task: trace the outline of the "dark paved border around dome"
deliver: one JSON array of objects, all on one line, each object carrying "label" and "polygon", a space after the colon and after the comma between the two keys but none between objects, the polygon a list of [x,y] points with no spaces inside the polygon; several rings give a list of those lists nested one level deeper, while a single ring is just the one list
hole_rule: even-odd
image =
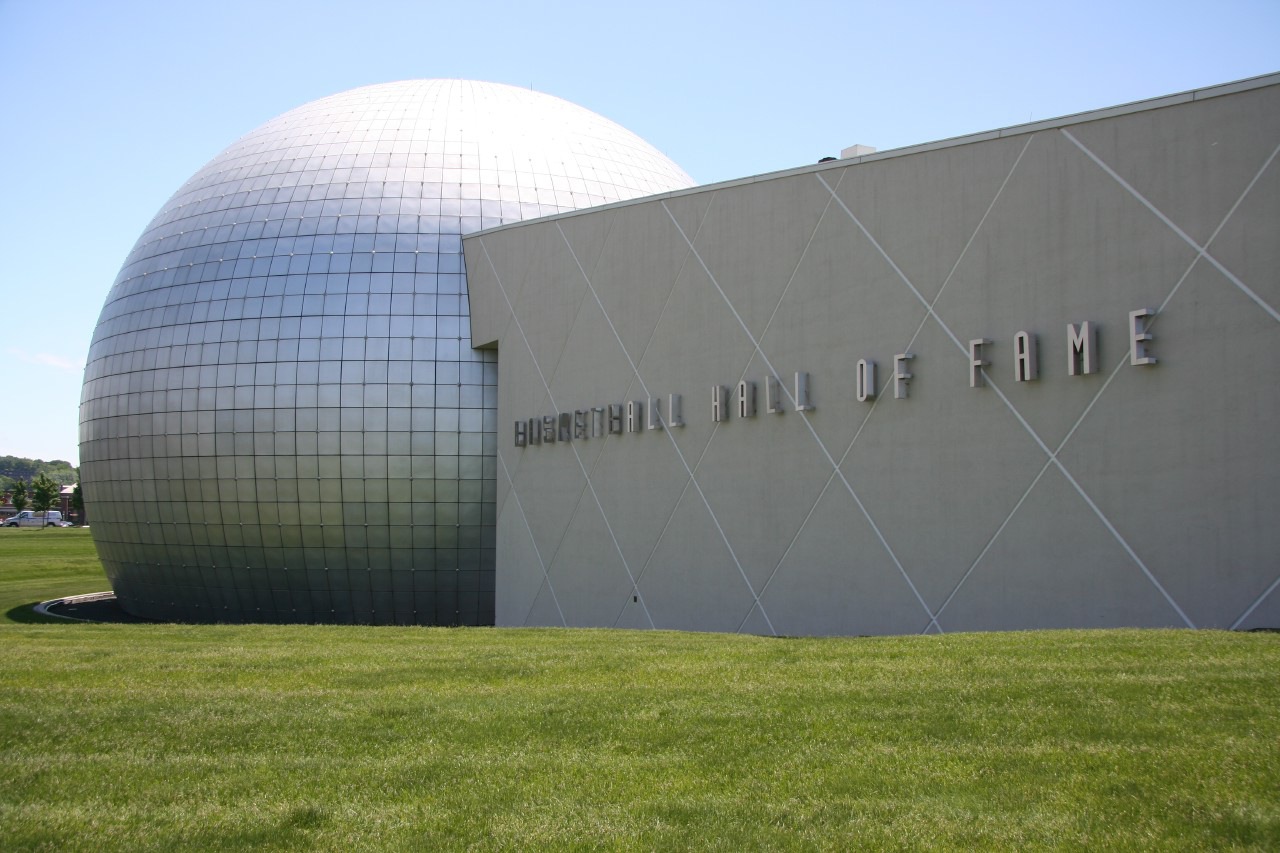
[{"label": "dark paved border around dome", "polygon": [[35,605],[32,609],[39,614],[77,621],[109,623],[148,623],[152,621],[128,613],[121,607],[113,591],[108,591],[71,596],[48,600]]}]

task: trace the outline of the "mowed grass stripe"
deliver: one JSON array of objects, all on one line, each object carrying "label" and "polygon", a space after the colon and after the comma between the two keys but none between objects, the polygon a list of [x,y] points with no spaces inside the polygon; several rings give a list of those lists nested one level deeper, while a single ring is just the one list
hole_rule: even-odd
[{"label": "mowed grass stripe", "polygon": [[1280,634],[1197,631],[1081,631],[848,639],[784,639],[667,632],[270,626],[93,625],[23,621],[21,604],[106,587],[85,530],[0,532],[0,704],[0,849],[914,849],[1280,849]]}]

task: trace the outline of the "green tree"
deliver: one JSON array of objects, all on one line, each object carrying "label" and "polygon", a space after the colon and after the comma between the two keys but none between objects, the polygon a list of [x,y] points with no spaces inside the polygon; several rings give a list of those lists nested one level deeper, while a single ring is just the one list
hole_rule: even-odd
[{"label": "green tree", "polygon": [[61,488],[59,484],[42,473],[32,483],[32,509],[38,513],[47,512],[58,500]]},{"label": "green tree", "polygon": [[11,500],[16,512],[22,512],[26,507],[28,503],[27,492],[27,487],[25,483],[22,479],[15,479],[12,484],[11,491]]},{"label": "green tree", "polygon": [[73,484],[77,478],[76,470],[66,460],[54,460],[48,461],[9,456],[0,456],[0,477],[13,480],[20,479],[28,482],[42,472],[63,486]]},{"label": "green tree", "polygon": [[85,524],[85,516],[83,496],[80,484],[77,482],[74,487],[70,502],[71,508],[75,510],[77,523],[81,524]]}]

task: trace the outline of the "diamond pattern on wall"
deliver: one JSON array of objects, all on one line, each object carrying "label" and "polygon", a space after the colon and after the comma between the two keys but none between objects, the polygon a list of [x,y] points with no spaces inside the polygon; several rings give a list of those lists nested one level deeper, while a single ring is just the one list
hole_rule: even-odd
[{"label": "diamond pattern on wall", "polygon": [[1003,184],[1018,170],[1029,139],[1017,137],[977,146],[964,146],[886,160],[875,169],[847,168],[832,184],[842,203],[861,220],[876,222],[875,238],[927,301],[934,301],[957,259],[965,253],[966,244],[983,222],[990,203],[1000,195]]},{"label": "diamond pattern on wall", "polygon": [[[984,630],[1018,628],[1078,628],[1115,626],[1182,627],[1182,619],[1147,581],[1133,561],[1056,468],[1048,468],[998,536],[976,562],[972,572],[941,609],[937,619],[943,629]],[[1069,555],[1072,571],[1062,571],[1047,555]]]},{"label": "diamond pattern on wall", "polygon": [[1274,212],[1274,199],[1280,198],[1280,146],[1276,146],[1259,167],[1259,171],[1248,184],[1240,187],[1236,206],[1214,235],[1209,248],[1215,258],[1247,285],[1273,311],[1269,314],[1275,319],[1275,309],[1280,309],[1280,278],[1275,271],[1280,268],[1280,242],[1273,238],[1280,225]]},{"label": "diamond pattern on wall", "polygon": [[[915,342],[911,399],[882,401],[868,421],[841,467],[931,609],[938,607],[1044,463],[1044,454],[989,388],[973,389],[968,386],[968,362],[933,321],[928,321]],[[919,411],[926,399],[929,414]]]},{"label": "diamond pattern on wall", "polygon": [[[1139,193],[1170,218],[1196,242],[1203,244],[1226,215],[1242,190],[1280,138],[1280,88],[1263,93],[1256,92],[1225,96],[1204,104],[1195,117],[1200,133],[1171,134],[1160,129],[1164,118],[1158,111],[1135,115],[1122,122],[1106,121],[1087,123],[1071,127],[1069,132],[1098,156]],[[1249,109],[1240,109],[1239,100],[1247,98],[1253,102]]]},{"label": "diamond pattern on wall", "polygon": [[[696,236],[689,234],[700,260],[714,275],[726,277],[719,284],[732,295],[734,308],[751,335],[758,338],[763,333],[807,246],[808,241],[830,200],[817,183],[791,181],[744,184],[727,188],[715,194]],[[740,269],[750,274],[729,276],[728,269]],[[725,252],[735,255],[731,259],[724,257]]]},{"label": "diamond pattern on wall", "polygon": [[[721,424],[715,432],[698,467],[697,478],[729,541],[733,544],[748,580],[758,590],[774,572],[787,547],[817,499],[833,469],[829,461],[817,452],[803,416],[791,410],[778,414],[765,413],[764,386],[766,371],[757,356],[747,366],[745,376],[756,385],[758,413],[752,420],[731,419]],[[745,480],[749,487],[769,491],[772,500],[743,508],[739,497]],[[770,448],[761,454],[760,447]]]},{"label": "diamond pattern on wall", "polygon": [[[917,633],[930,623],[930,615],[902,575],[845,488],[834,478],[808,515],[761,594],[761,600],[768,609],[780,634],[857,635]],[[834,562],[829,555],[840,555]]]},{"label": "diamond pattern on wall", "polygon": [[[1165,109],[862,163],[732,184],[522,227],[518,243],[499,232],[476,239],[532,255],[515,324],[525,336],[555,334],[562,340],[525,348],[510,328],[502,345],[502,375],[503,419],[603,403],[682,395],[685,425],[549,447],[516,449],[500,441],[523,512],[504,502],[505,525],[528,521],[569,624],[806,634],[893,633],[1060,626],[1264,624],[1277,611],[1280,541],[1273,532],[1280,491],[1280,449],[1270,428],[1280,414],[1275,387],[1257,387],[1257,365],[1279,363],[1273,226],[1277,221],[1277,130],[1205,154],[1196,146],[1213,134],[1216,111],[1200,116]],[[515,534],[506,539],[529,603],[529,624],[561,624]],[[1098,373],[1067,376],[1067,324],[1085,320],[1099,330]],[[1128,365],[1128,311],[1164,306],[1152,326],[1159,367]],[[711,391],[756,382],[758,415],[712,422]],[[1014,382],[1012,340],[1020,330],[1036,335],[1041,373],[1034,382]],[[877,362],[879,398],[856,401],[853,368],[860,357]],[[984,387],[970,388],[968,341],[986,337]],[[791,383],[795,371],[809,372],[814,411],[796,412]],[[912,352],[907,399],[893,397],[893,356]],[[786,413],[764,413],[767,378],[778,379]],[[1247,506],[1256,518],[1223,517],[1221,506]],[[543,308],[531,296],[566,287]],[[1197,173],[1177,181],[1178,164]],[[1177,118],[1178,133],[1158,130]]]},{"label": "diamond pattern on wall", "polygon": [[[600,252],[592,275],[596,294],[622,342],[622,347],[638,362],[644,358],[659,317],[665,309],[669,295],[689,256],[689,250],[656,252],[651,247],[670,236],[671,223],[643,213],[644,208],[629,205],[611,214],[612,229]],[[639,286],[634,286],[630,276],[636,268],[643,268],[646,274]]]},{"label": "diamond pattern on wall", "polygon": [[[642,585],[655,547],[670,521],[682,494],[690,481],[689,474],[674,452],[652,453],[648,445],[621,435],[600,443],[604,448],[591,472],[606,516],[621,520],[615,530],[620,549]],[[665,436],[655,436],[654,441],[669,441]]]},{"label": "diamond pattern on wall", "polygon": [[[963,344],[974,338],[990,338],[991,377],[1048,447],[1056,447],[1100,388],[1102,376],[1067,376],[1067,324],[1089,320],[1097,331],[1101,364],[1112,365],[1128,351],[1127,313],[1134,308],[1158,306],[1195,256],[1193,250],[1158,222],[1134,199],[1058,134],[1038,134],[934,307],[937,313]],[[1041,378],[1035,382],[1013,382],[1013,335],[1024,330],[1038,337]],[[1006,327],[991,324],[991,311],[1002,306],[1009,308],[1017,323]],[[1061,184],[1086,190],[1064,195]]]},{"label": "diamond pattern on wall", "polygon": [[[874,406],[856,401],[854,367],[860,358],[876,362],[881,392],[892,398],[889,383],[895,354],[909,350],[915,334],[928,311],[901,283],[891,265],[866,237],[851,228],[849,218],[837,205],[828,208],[766,333],[761,337],[761,345],[785,379],[799,369],[810,373],[815,397],[823,402],[807,419],[838,461],[869,413],[881,405],[895,405],[890,398]],[[827,343],[819,349],[811,345],[816,339]]]},{"label": "diamond pattern on wall", "polygon": [[754,606],[755,596],[744,577],[735,555],[718,537],[715,522],[699,495],[692,489],[685,493],[643,573],[642,590],[657,628],[720,631],[737,631]]},{"label": "diamond pattern on wall", "polygon": [[[1254,597],[1244,579],[1257,570],[1249,554],[1280,552],[1280,467],[1280,433],[1266,426],[1280,422],[1280,400],[1231,368],[1237,353],[1247,353],[1255,364],[1280,364],[1280,339],[1274,321],[1207,264],[1199,263],[1154,325],[1163,371],[1152,368],[1147,376],[1134,369],[1121,369],[1059,457],[1144,559],[1197,626],[1226,628]],[[1210,382],[1199,384],[1190,396],[1173,373],[1184,360],[1210,359],[1225,366]],[[1205,411],[1231,411],[1231,419],[1189,418],[1175,434],[1151,435],[1150,425],[1183,416],[1188,406]],[[1241,516],[1228,533],[1204,506],[1233,506]],[[1134,517],[1156,512],[1169,522],[1158,530],[1145,529]],[[1162,566],[1197,566],[1201,571],[1182,576],[1158,570]],[[1182,487],[1192,470],[1203,471],[1195,491]],[[1243,489],[1258,490],[1261,495],[1242,500]],[[1143,393],[1154,384],[1166,393]],[[1210,347],[1180,345],[1203,340]],[[1211,614],[1233,614],[1230,621]],[[1129,438],[1122,442],[1107,440],[1112,436]],[[1127,472],[1141,470],[1140,479]]]},{"label": "diamond pattern on wall", "polygon": [[589,627],[612,627],[625,604],[637,591],[632,579],[635,573],[623,559],[604,516],[595,501],[588,497],[581,501],[553,559],[548,574],[557,591],[557,597],[571,625]]}]

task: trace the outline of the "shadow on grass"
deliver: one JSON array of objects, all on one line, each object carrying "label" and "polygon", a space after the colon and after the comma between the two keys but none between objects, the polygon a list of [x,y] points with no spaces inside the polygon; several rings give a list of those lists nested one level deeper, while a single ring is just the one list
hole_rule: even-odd
[{"label": "shadow on grass", "polygon": [[45,615],[35,612],[34,607],[41,602],[34,601],[13,607],[4,613],[7,622],[16,623],[39,624],[75,624],[73,620],[64,619]]}]

